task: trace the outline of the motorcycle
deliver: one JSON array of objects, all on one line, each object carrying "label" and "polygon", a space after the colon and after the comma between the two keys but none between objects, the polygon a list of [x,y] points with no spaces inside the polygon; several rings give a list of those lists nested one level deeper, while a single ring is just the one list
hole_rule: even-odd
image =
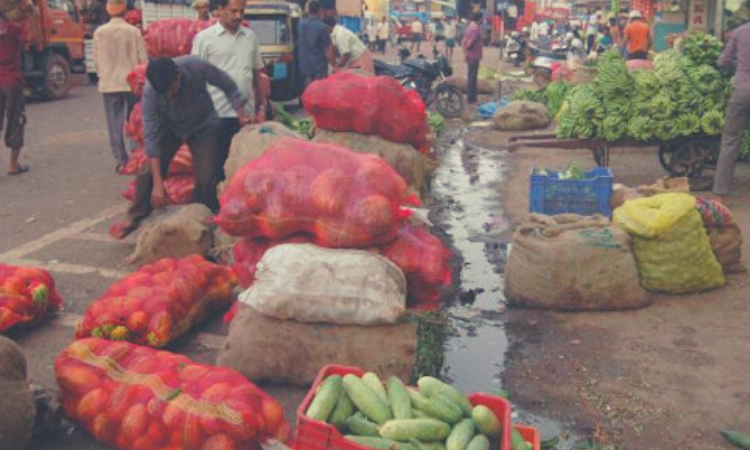
[{"label": "motorcycle", "polygon": [[399,51],[401,61],[400,65],[389,64],[377,58],[374,62],[376,75],[388,76],[394,78],[407,88],[417,91],[428,108],[434,105],[439,113],[447,118],[458,118],[462,116],[465,107],[463,94],[456,86],[446,83],[446,77],[453,75],[453,70],[449,60],[440,53],[435,46],[433,52],[434,60],[430,61],[420,55],[416,58],[409,58],[410,52],[402,47]]},{"label": "motorcycle", "polygon": [[525,60],[526,56],[526,44],[520,33],[514,31],[506,40],[505,51],[506,61],[513,63],[515,67],[519,67]]},{"label": "motorcycle", "polygon": [[566,64],[569,59],[575,59],[584,60],[586,56],[582,42],[578,39],[574,39],[563,46],[547,52],[540,52],[536,57],[529,65],[533,81],[538,87],[543,87],[550,83],[552,76],[552,67],[556,64]]}]

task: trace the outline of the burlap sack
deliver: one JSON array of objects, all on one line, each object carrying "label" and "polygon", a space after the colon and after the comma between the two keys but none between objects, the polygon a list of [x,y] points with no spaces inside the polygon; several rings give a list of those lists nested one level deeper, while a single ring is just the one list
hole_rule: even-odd
[{"label": "burlap sack", "polygon": [[223,192],[224,187],[232,178],[236,172],[246,164],[261,156],[269,146],[279,139],[284,137],[303,138],[282,124],[275,122],[264,122],[266,123],[243,127],[233,138],[228,157],[225,163],[224,168],[226,178],[225,182],[220,184],[218,188],[219,193]]},{"label": "burlap sack", "polygon": [[[477,94],[492,95],[494,92],[496,83],[492,80],[484,79],[479,78],[477,82]],[[464,77],[457,76],[453,76],[446,79],[445,82],[455,86],[464,93],[468,92],[467,91],[467,79]]]},{"label": "burlap sack", "polygon": [[208,256],[213,246],[213,231],[215,227],[212,222],[213,213],[203,204],[188,204],[190,205],[170,206],[153,216],[147,221],[139,235],[135,251],[127,258],[126,263],[142,265],[152,263],[164,258],[180,258],[192,255]]},{"label": "burlap sack", "polygon": [[35,421],[34,396],[27,386],[26,375],[26,360],[20,349],[10,340],[0,335],[0,398],[3,398],[0,402],[0,449],[22,450],[31,439]]},{"label": "burlap sack", "polygon": [[664,193],[690,193],[690,187],[688,177],[664,177],[651,185],[643,185],[633,188],[620,184],[613,186],[613,192],[610,203],[612,211],[621,206],[627,201],[636,199],[642,197],[647,197]]},{"label": "burlap sack", "polygon": [[550,120],[546,106],[540,103],[528,101],[513,101],[507,106],[498,110],[494,118],[495,127],[500,130],[507,131],[516,131],[546,128],[549,124]]},{"label": "burlap sack", "polygon": [[391,142],[374,135],[362,135],[357,133],[343,132],[333,132],[319,129],[312,141],[339,145],[359,153],[371,153],[379,155],[395,170],[399,173],[413,190],[418,194],[427,184],[429,176],[433,173],[437,166],[435,161],[416,151],[409,144],[400,144]]},{"label": "burlap sack", "polygon": [[743,241],[743,237],[740,228],[735,225],[730,225],[725,227],[708,229],[708,235],[712,250],[722,267],[724,274],[739,273],[745,273],[747,270],[741,262],[741,256]]},{"label": "burlap sack", "polygon": [[266,382],[304,386],[312,383],[321,367],[331,363],[358,367],[376,373],[384,378],[394,375],[402,379],[409,379],[415,366],[417,346],[416,325],[403,323],[392,325],[379,326],[337,325],[305,323],[288,320],[279,320],[265,316],[249,307],[243,307],[232,322],[228,336],[218,358],[217,364],[235,369],[254,382]]},{"label": "burlap sack", "polygon": [[604,310],[621,310],[643,307],[651,301],[639,283],[634,257],[631,252],[629,236],[621,229],[611,225],[607,219],[599,215],[589,217],[567,214],[552,217],[532,214],[527,222],[517,229],[505,272],[505,293],[507,301],[513,306],[565,311]]},{"label": "burlap sack", "polygon": [[272,248],[265,253],[257,266],[255,283],[239,297],[241,302],[268,316],[284,320],[295,320],[303,322],[367,325],[394,324],[404,315],[406,302],[406,283],[404,275],[398,266],[383,257],[367,251],[327,249],[310,244],[284,244]]}]

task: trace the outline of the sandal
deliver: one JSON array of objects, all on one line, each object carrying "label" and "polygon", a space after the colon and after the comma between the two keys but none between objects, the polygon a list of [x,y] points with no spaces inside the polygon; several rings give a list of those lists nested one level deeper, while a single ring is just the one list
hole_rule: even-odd
[{"label": "sandal", "polygon": [[14,176],[15,175],[19,175],[24,173],[29,172],[30,169],[29,166],[19,164],[17,169],[14,171],[8,171],[8,175]]},{"label": "sandal", "polygon": [[135,231],[138,227],[138,225],[131,221],[124,221],[117,224],[111,225],[109,232],[112,237],[118,240],[121,240],[125,238]]}]

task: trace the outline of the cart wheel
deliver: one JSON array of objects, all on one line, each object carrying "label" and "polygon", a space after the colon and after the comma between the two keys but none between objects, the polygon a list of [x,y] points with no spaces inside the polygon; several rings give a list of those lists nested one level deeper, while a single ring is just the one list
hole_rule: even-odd
[{"label": "cart wheel", "polygon": [[714,156],[715,152],[713,146],[706,142],[702,141],[691,141],[684,143],[676,148],[669,159],[668,170],[669,174],[674,177],[687,176],[691,178],[699,177],[710,161]]},{"label": "cart wheel", "polygon": [[670,172],[670,164],[676,145],[669,143],[671,144],[664,144],[659,147],[658,157],[659,155],[659,161],[661,165],[665,171]]},{"label": "cart wheel", "polygon": [[599,167],[609,167],[610,159],[610,149],[607,147],[601,147],[592,150],[593,156],[596,163]]}]

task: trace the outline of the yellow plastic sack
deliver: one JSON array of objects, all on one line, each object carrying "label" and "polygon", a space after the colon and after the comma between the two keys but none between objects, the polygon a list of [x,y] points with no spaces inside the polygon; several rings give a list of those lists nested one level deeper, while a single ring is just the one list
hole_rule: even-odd
[{"label": "yellow plastic sack", "polygon": [[721,267],[712,251],[701,217],[695,208],[695,199],[690,195],[679,193],[668,193],[629,201],[614,211],[614,222],[632,235],[635,258],[642,286],[649,291],[677,294],[701,291],[722,286],[726,281]]}]

